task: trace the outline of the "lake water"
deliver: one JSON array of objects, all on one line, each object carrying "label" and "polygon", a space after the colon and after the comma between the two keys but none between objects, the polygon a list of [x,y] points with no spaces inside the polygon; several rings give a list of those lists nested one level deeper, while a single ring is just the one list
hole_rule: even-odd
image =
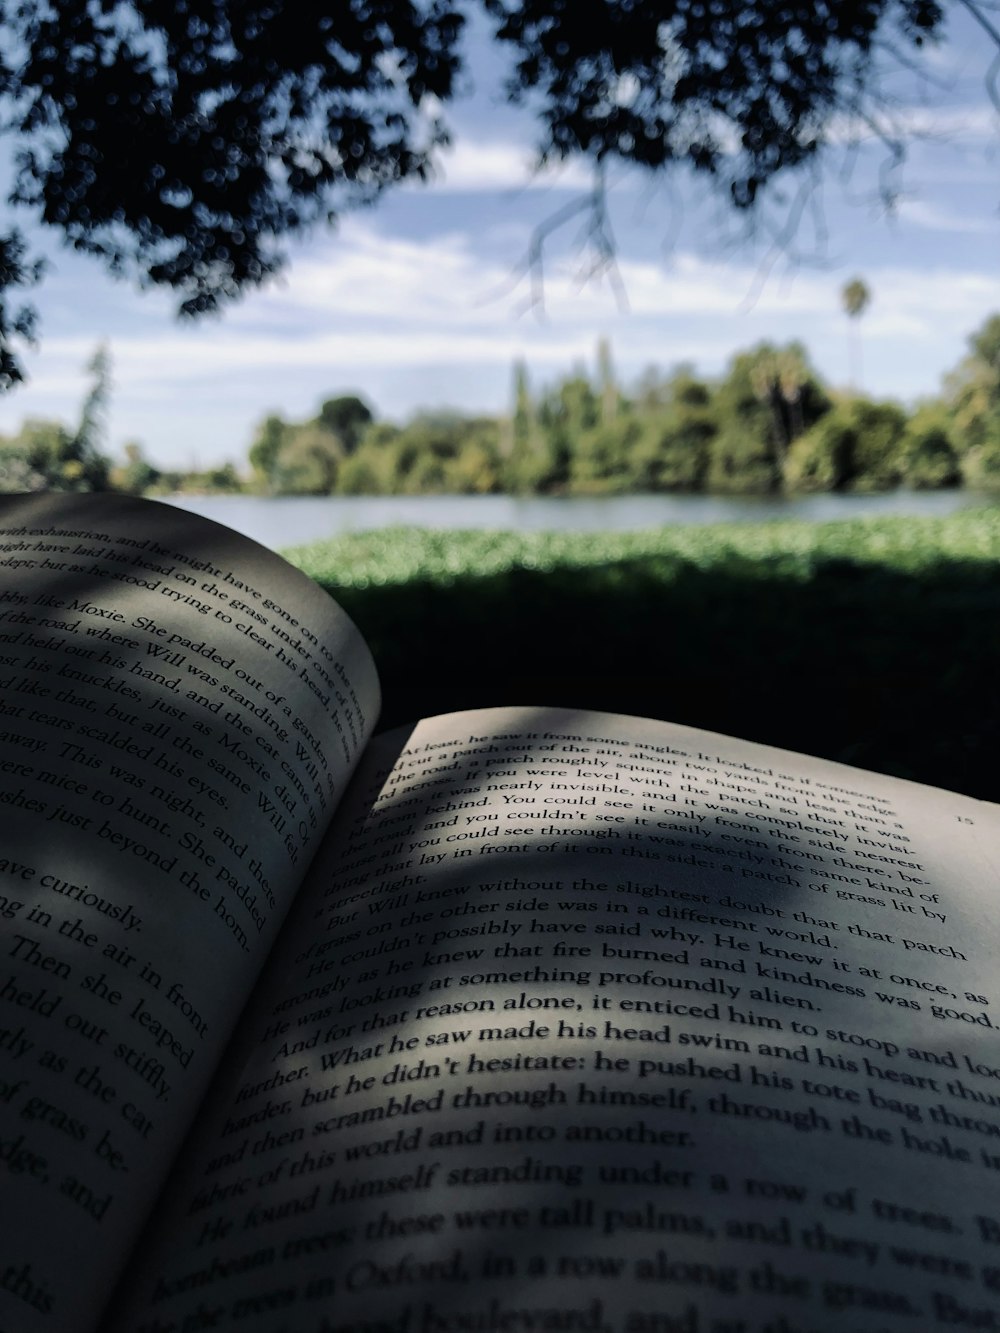
[{"label": "lake water", "polygon": [[210,496],[170,496],[166,502],[218,521],[275,550],[340,534],[400,525],[445,529],[470,528],[482,529],[572,531],[631,530],[675,525],[803,519],[817,521],[890,514],[940,516],[959,510],[998,502],[998,498],[967,491],[899,491],[874,495],[814,495],[795,498],[639,495],[599,498],[568,498],[489,496],[288,497]]}]

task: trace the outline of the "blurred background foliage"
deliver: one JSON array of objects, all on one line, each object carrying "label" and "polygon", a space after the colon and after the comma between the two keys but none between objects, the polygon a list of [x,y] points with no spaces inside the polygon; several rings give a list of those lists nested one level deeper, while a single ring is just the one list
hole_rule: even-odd
[{"label": "blurred background foliage", "polygon": [[110,357],[99,347],[89,366],[92,383],[75,429],[53,421],[28,420],[15,435],[0,437],[0,490],[118,490],[149,494],[238,491],[261,495],[353,495],[496,494],[599,496],[633,493],[764,495],[811,492],[877,492],[903,486],[918,489],[963,486],[979,490],[1000,489],[1000,315],[993,315],[970,339],[968,354],[946,379],[940,394],[911,408],[823,384],[802,343],[762,344],[735,354],[722,376],[709,380],[685,364],[664,372],[653,365],[631,386],[618,383],[608,342],[599,343],[594,371],[579,365],[560,381],[535,389],[525,363],[514,364],[509,411],[504,416],[466,415],[446,409],[420,412],[401,425],[378,419],[373,407],[355,394],[343,393],[323,401],[314,417],[294,422],[274,412],[261,420],[242,460],[205,471],[159,470],[136,441],[126,444],[122,462],[104,452],[104,420],[111,389]]}]

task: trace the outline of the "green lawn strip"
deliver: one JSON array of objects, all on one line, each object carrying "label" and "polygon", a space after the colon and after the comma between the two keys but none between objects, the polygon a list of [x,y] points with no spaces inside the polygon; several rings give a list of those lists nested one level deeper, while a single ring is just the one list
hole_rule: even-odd
[{"label": "green lawn strip", "polygon": [[939,519],[885,518],[817,525],[790,523],[678,528],[632,533],[508,533],[393,529],[342,537],[285,553],[346,607],[372,647],[383,681],[385,726],[438,712],[504,703],[545,703],[661,717],[812,753],[997,800],[1000,794],[1000,511],[991,508]]}]

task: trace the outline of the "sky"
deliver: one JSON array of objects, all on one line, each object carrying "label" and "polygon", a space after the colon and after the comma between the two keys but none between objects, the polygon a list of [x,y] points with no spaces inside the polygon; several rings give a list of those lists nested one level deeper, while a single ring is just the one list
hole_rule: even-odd
[{"label": "sky", "polygon": [[[758,342],[801,340],[825,382],[846,387],[853,374],[841,290],[854,276],[863,278],[873,298],[861,321],[861,389],[909,405],[936,393],[967,350],[968,338],[1000,305],[1000,116],[985,92],[994,47],[961,8],[954,5],[947,38],[924,59],[926,79],[889,65],[883,79],[897,122],[914,132],[905,162],[891,179],[897,202],[890,210],[880,190],[888,154],[874,138],[852,149],[844,129],[791,241],[776,242],[765,220],[754,237],[708,188],[682,173],[657,178],[619,168],[609,171],[608,206],[616,243],[615,270],[596,273],[577,218],[552,233],[546,245],[542,302],[533,299],[524,264],[534,233],[590,190],[588,168],[577,161],[543,174],[533,170],[534,128],[529,116],[503,102],[501,65],[482,28],[468,37],[466,90],[444,113],[454,138],[429,186],[407,185],[294,246],[284,275],[212,319],[178,322],[168,293],[140,292],[18,219],[50,263],[46,279],[33,295],[40,315],[39,348],[24,353],[29,385],[0,398],[0,433],[13,433],[28,416],[76,422],[87,387],[86,364],[102,341],[110,348],[114,381],[106,447],[115,457],[134,440],[160,468],[206,468],[230,460],[241,467],[259,422],[271,412],[293,421],[312,417],[325,397],[359,392],[380,419],[402,422],[417,411],[447,408],[498,415],[510,407],[513,362],[522,358],[538,391],[582,366],[594,370],[599,339],[608,339],[618,379],[626,388],[650,365],[664,372],[683,361],[705,376],[719,376],[734,353]],[[787,217],[797,186],[790,184],[773,220]]]}]

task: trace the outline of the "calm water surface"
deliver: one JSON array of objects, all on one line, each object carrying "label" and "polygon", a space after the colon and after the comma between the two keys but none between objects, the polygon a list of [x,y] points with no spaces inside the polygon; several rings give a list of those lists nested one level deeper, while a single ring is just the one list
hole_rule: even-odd
[{"label": "calm water surface", "polygon": [[270,498],[241,496],[170,497],[167,502],[220,522],[274,550],[340,534],[400,525],[447,529],[459,528],[567,531],[631,530],[669,525],[801,519],[817,521],[890,514],[941,516],[963,509],[996,503],[996,498],[969,491],[899,491],[863,496],[827,495],[786,498],[640,495],[603,498],[520,498],[505,496],[291,497]]}]

